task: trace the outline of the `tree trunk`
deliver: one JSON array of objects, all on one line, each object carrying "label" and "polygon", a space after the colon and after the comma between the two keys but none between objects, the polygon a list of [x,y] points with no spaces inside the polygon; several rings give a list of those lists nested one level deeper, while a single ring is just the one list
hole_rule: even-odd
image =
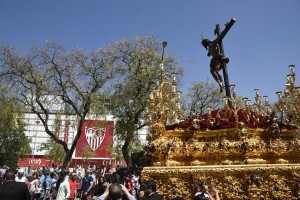
[{"label": "tree trunk", "polygon": [[131,155],[129,155],[129,149],[130,139],[128,138],[126,138],[124,143],[122,147],[122,150],[123,156],[127,164],[127,166],[130,166],[128,167],[132,166],[131,159]]},{"label": "tree trunk", "polygon": [[68,153],[67,151],[65,157],[63,161],[63,167],[62,165],[63,169],[67,169],[67,167],[72,157],[73,152],[72,151],[68,151]]},{"label": "tree trunk", "polygon": [[64,148],[64,150],[66,154],[63,161],[63,168],[66,169],[71,159],[77,145],[77,143],[82,133],[81,131],[82,129],[83,124],[85,120],[85,115],[80,119],[79,124],[78,128],[77,126],[77,131],[76,135],[73,140],[72,145],[70,149],[68,149],[67,144],[66,142],[64,146],[62,143],[62,145]]}]

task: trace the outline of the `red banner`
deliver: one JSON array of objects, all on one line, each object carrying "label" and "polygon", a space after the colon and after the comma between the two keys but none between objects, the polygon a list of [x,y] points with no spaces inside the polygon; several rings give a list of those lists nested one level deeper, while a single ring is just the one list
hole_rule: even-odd
[{"label": "red banner", "polygon": [[113,121],[95,120],[88,120],[84,122],[81,132],[81,135],[78,141],[76,148],[75,155],[75,159],[78,158],[83,158],[83,159],[87,158],[91,159],[96,158],[109,158],[111,157],[111,153],[109,151],[109,147],[110,149],[113,145],[113,127],[114,123]]},{"label": "red banner", "polygon": [[26,163],[27,166],[36,167],[40,167],[44,166],[47,167],[51,167],[53,163],[54,164],[56,165],[60,163],[57,163],[53,162],[53,161],[46,158],[25,158],[21,159],[21,157],[18,161],[18,166],[20,167],[24,167]]}]

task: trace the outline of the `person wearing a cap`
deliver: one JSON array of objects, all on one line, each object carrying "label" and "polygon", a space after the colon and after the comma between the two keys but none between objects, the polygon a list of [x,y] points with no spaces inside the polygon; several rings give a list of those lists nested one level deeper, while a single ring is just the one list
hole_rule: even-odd
[{"label": "person wearing a cap", "polygon": [[18,182],[22,182],[26,183],[27,181],[27,179],[24,175],[24,170],[23,169],[19,169],[16,178],[15,176],[15,181]]}]

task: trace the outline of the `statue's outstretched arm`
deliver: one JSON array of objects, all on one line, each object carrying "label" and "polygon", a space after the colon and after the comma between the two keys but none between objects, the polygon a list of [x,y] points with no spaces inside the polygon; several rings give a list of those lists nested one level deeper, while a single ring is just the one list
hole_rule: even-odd
[{"label": "statue's outstretched arm", "polygon": [[[215,40],[215,42],[220,43],[230,29],[232,27],[236,20],[237,19],[233,17],[230,21],[231,22],[229,22],[225,24],[225,28],[221,33]],[[216,31],[215,34],[217,34]]]}]

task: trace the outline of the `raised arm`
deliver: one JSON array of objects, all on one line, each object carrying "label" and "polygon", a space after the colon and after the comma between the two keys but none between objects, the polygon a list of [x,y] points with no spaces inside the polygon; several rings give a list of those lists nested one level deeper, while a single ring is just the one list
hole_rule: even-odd
[{"label": "raised arm", "polygon": [[121,184],[122,189],[123,193],[123,195],[124,193],[126,197],[130,200],[136,200],[136,198],[132,195],[130,193],[127,188],[123,185]]}]

